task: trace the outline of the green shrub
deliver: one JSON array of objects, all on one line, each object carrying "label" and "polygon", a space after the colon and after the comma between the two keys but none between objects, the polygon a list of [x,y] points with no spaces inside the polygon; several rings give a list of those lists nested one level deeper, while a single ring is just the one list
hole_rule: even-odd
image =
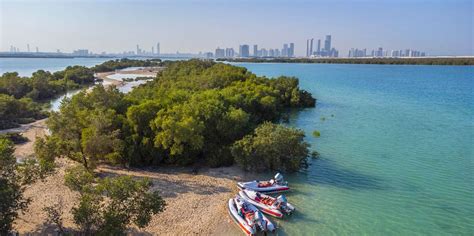
[{"label": "green shrub", "polygon": [[313,134],[314,137],[320,137],[320,135],[321,135],[319,131],[315,130],[314,130],[312,134]]},{"label": "green shrub", "polygon": [[244,169],[250,171],[267,171],[265,170],[279,171],[294,172],[307,165],[307,159],[309,152],[308,148],[309,144],[304,141],[304,132],[300,130],[266,122],[255,129],[254,133],[246,136],[242,139],[234,143],[232,147],[232,155],[234,156],[236,163]]}]

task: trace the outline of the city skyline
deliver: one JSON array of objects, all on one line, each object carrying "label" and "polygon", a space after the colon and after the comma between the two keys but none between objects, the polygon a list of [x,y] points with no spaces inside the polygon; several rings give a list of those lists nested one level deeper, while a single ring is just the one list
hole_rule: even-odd
[{"label": "city skyline", "polygon": [[[352,48],[416,48],[434,55],[472,55],[472,2],[460,0],[454,2],[428,1],[355,1],[357,4],[345,4],[340,1],[291,1],[274,1],[270,1],[226,3],[210,0],[202,2],[190,1],[144,1],[132,2],[120,1],[114,4],[104,1],[95,2],[91,1],[72,2],[48,1],[24,1],[18,2],[1,0],[1,24],[0,51],[9,51],[11,44],[26,52],[28,43],[32,52],[37,46],[42,51],[54,52],[58,49],[71,52],[80,48],[86,48],[91,51],[99,53],[103,51],[114,53],[128,51],[137,44],[142,45],[150,45],[149,52],[158,40],[166,46],[162,53],[174,53],[178,51],[188,53],[213,52],[217,45],[236,48],[242,44],[255,45],[264,45],[268,48],[279,48],[282,42],[295,42],[295,56],[305,56],[306,39],[315,38],[313,48],[317,43],[316,39],[322,38],[321,46],[324,47],[324,35],[329,34],[334,37],[333,41],[340,53],[345,54]],[[25,32],[29,32],[29,36],[24,38]],[[285,11],[292,14],[280,14]],[[56,14],[45,14],[52,11]],[[351,21],[346,20],[350,15]]]}]

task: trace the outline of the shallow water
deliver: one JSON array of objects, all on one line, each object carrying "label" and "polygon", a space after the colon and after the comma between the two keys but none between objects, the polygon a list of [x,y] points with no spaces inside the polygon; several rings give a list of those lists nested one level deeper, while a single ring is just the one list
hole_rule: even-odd
[{"label": "shallow water", "polygon": [[[291,113],[289,125],[303,129],[307,135],[307,140],[321,155],[321,159],[313,160],[309,169],[286,177],[294,190],[287,198],[296,205],[298,213],[289,218],[278,222],[280,235],[472,235],[474,231],[474,170],[473,141],[474,127],[473,123],[474,103],[472,90],[474,86],[474,67],[436,66],[355,65],[321,64],[237,64],[246,67],[254,73],[271,77],[282,75],[299,77],[301,87],[313,93],[318,99],[317,108]],[[315,129],[321,132],[321,138],[315,138],[310,135]],[[240,232],[233,226],[235,234]]]}]

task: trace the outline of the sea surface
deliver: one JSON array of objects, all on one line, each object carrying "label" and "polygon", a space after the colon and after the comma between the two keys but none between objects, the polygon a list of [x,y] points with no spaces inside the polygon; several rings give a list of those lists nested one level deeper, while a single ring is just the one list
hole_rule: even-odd
[{"label": "sea surface", "polygon": [[0,74],[7,72],[11,72],[16,71],[21,76],[31,76],[32,73],[38,70],[43,70],[53,72],[65,69],[67,66],[78,65],[90,67],[105,62],[114,58],[0,58]]},{"label": "sea surface", "polygon": [[[307,135],[306,139],[320,154],[320,159],[311,160],[311,166],[306,170],[286,176],[293,191],[287,194],[288,200],[296,206],[297,212],[284,220],[275,220],[278,225],[278,235],[474,235],[474,71],[474,67],[446,66],[303,64],[266,64],[236,63],[259,75],[270,77],[283,75],[299,77],[301,88],[309,91],[318,99],[317,107],[292,112],[288,125],[304,130]],[[26,76],[39,69],[54,71],[75,64],[90,66],[101,63],[105,60],[89,58],[75,59],[0,59],[0,72],[17,71]],[[241,231],[232,223],[227,234],[241,235]],[[322,135],[318,138],[310,136],[315,129]],[[261,175],[270,178],[272,173]]]},{"label": "sea surface", "polygon": [[[290,202],[296,205],[297,213],[287,219],[277,221],[279,228],[278,235],[474,235],[474,87],[474,67],[403,65],[291,64],[236,64],[245,67],[258,75],[272,77],[283,75],[299,77],[301,88],[308,90],[318,99],[317,107],[291,113],[289,125],[304,130],[313,149],[319,151],[321,158],[312,161],[308,170],[286,176],[293,191],[287,195]],[[315,129],[322,135],[318,138],[310,136]],[[240,230],[233,226],[235,234]]]}]

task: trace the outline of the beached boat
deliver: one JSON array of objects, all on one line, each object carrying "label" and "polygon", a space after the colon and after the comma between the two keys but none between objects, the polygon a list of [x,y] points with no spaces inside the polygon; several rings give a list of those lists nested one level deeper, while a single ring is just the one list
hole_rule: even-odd
[{"label": "beached boat", "polygon": [[229,199],[228,203],[228,207],[229,213],[233,219],[239,226],[246,235],[254,235],[259,232],[271,232],[275,231],[275,227],[271,221],[267,218],[254,206],[239,196],[234,197],[236,198]]},{"label": "beached boat", "polygon": [[238,193],[243,199],[255,206],[264,213],[276,217],[281,218],[285,215],[290,215],[295,209],[286,199],[285,195],[281,195],[276,198],[271,196],[259,193],[252,190],[242,190]]},{"label": "beached boat", "polygon": [[288,191],[289,189],[288,184],[287,182],[283,180],[283,176],[279,173],[277,173],[274,178],[268,181],[260,181],[256,180],[248,182],[238,182],[237,184],[240,189],[248,189],[259,192],[264,193],[274,193]]}]

